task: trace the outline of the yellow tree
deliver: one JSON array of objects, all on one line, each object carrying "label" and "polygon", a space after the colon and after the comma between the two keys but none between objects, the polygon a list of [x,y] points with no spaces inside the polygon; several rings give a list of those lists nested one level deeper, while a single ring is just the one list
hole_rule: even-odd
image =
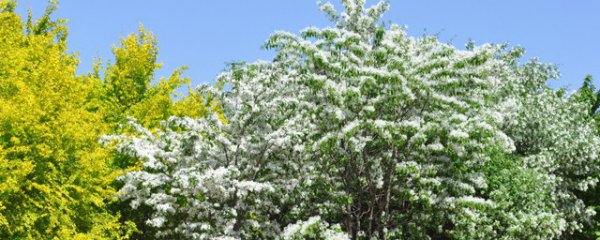
[{"label": "yellow tree", "polygon": [[56,6],[50,5],[43,16],[34,23],[30,18],[25,24],[14,11],[16,2],[3,0],[0,3],[0,239],[75,239],[120,238],[126,235],[126,228],[118,222],[119,216],[106,210],[107,203],[114,198],[115,192],[111,185],[117,172],[110,164],[109,153],[98,142],[98,137],[108,132],[108,125],[103,124],[103,115],[97,111],[90,100],[95,94],[94,84],[75,74],[78,61],[76,57],[66,53],[66,42],[67,30],[62,20],[54,21],[49,17]]},{"label": "yellow tree", "polygon": [[[113,53],[115,57],[114,64],[109,63],[104,72],[102,97],[105,103],[108,122],[117,123],[122,123],[126,117],[133,117],[141,124],[150,128],[157,128],[160,122],[171,116],[178,116],[201,117],[211,110],[219,111],[216,103],[205,103],[204,98],[190,87],[190,79],[181,76],[186,67],[177,68],[168,78],[161,78],[156,84],[152,84],[155,77],[155,71],[160,68],[161,64],[157,62],[158,49],[156,37],[141,26],[138,34],[131,34],[126,37],[122,38],[118,46],[113,47]],[[96,79],[100,79],[101,64],[97,62],[94,72],[90,75]],[[183,86],[187,86],[188,92],[187,96],[175,93]]]},{"label": "yellow tree", "polygon": [[[161,66],[156,62],[158,51],[156,38],[149,32],[141,28],[139,34],[133,34],[122,39],[119,46],[114,47],[115,63],[108,65],[103,73],[99,63],[94,67],[94,71],[86,76],[76,74],[78,60],[73,54],[67,54],[66,40],[67,30],[63,20],[51,20],[51,14],[57,5],[50,5],[43,16],[34,23],[31,17],[24,23],[19,15],[14,12],[16,1],[0,0],[0,239],[114,239],[125,238],[133,232],[134,226],[128,219],[135,219],[135,213],[128,213],[122,218],[117,205],[111,204],[116,200],[115,179],[124,170],[137,164],[138,159],[128,159],[125,163],[98,142],[101,136],[123,130],[118,127],[131,115],[148,128],[156,128],[162,120],[174,115],[200,117],[211,109],[219,111],[216,103],[205,103],[204,97],[189,88],[189,79],[180,76],[185,67],[175,70],[171,76],[152,84],[155,70]],[[188,83],[189,94],[185,96],[175,96],[176,89]]]}]

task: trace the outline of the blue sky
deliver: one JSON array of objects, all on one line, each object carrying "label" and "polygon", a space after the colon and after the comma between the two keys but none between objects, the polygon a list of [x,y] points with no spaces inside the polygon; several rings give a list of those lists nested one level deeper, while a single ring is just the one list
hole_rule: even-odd
[{"label": "blue sky", "polygon": [[[296,33],[307,26],[321,27],[331,25],[319,11],[314,0],[217,0],[210,1],[188,0],[169,1],[147,0],[100,0],[94,1],[62,0],[55,16],[69,20],[69,50],[79,53],[81,61],[79,72],[84,73],[90,70],[94,57],[101,57],[105,60],[111,59],[111,46],[117,43],[120,37],[137,31],[140,23],[157,35],[159,42],[159,60],[164,64],[157,76],[168,76],[174,68],[184,65],[191,67],[185,74],[191,78],[194,85],[214,81],[214,77],[222,70],[227,62],[240,61],[270,60],[272,53],[259,48],[274,30],[284,30]],[[600,1],[592,0],[569,1],[565,0],[452,0],[390,0],[391,6],[383,20],[408,26],[409,35],[438,34],[443,41],[462,47],[467,40],[471,39],[478,43],[509,43],[527,48],[526,59],[538,56],[542,61],[558,65],[562,75],[560,79],[549,84],[554,87],[577,88],[586,74],[594,75],[598,84],[600,77]],[[24,14],[29,7],[38,17],[46,5],[47,0],[20,0],[18,11]],[[340,8],[339,1],[333,1]],[[366,1],[370,5],[376,1]]]}]

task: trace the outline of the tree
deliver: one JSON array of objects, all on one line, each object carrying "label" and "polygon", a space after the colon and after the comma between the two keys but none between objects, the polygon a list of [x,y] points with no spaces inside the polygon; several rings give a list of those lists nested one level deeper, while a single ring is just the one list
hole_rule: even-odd
[{"label": "tree", "polygon": [[181,76],[185,67],[178,69],[167,79],[161,79],[153,84],[154,72],[160,65],[156,63],[158,51],[156,38],[149,32],[140,27],[140,33],[123,39],[120,46],[113,49],[116,61],[104,70],[99,62],[94,66],[94,71],[86,76],[75,74],[79,62],[75,55],[67,53],[66,39],[67,28],[63,20],[53,20],[51,15],[57,6],[52,2],[42,17],[34,22],[30,14],[26,24],[15,11],[16,1],[1,0],[0,5],[0,239],[119,239],[131,236],[136,227],[130,213],[116,205],[115,178],[137,164],[137,159],[124,158],[98,142],[103,135],[115,133],[132,134],[128,130],[119,127],[130,117],[136,118],[148,128],[158,128],[160,122],[172,115],[181,116],[201,117],[212,109],[219,111],[217,102],[206,103],[201,95],[188,87],[188,96],[174,96],[176,91],[190,80]]},{"label": "tree", "polygon": [[[578,103],[584,105],[588,110],[588,118],[594,119],[598,135],[600,135],[600,116],[598,109],[600,106],[600,90],[597,90],[595,86],[592,82],[593,80],[592,76],[587,75],[585,78],[583,84],[576,92],[572,94],[571,98]],[[589,191],[577,193],[584,201],[586,205],[593,206],[596,211],[600,210],[600,186],[598,185]],[[600,238],[600,214],[596,214],[593,221],[596,226],[588,229],[581,234],[576,236],[576,239],[593,239]]]},{"label": "tree", "polygon": [[[331,3],[319,5],[337,26],[322,29],[306,27],[299,36],[285,32],[274,33],[264,47],[277,51],[273,61],[234,65],[218,77],[220,84],[230,86],[228,92],[205,86],[203,93],[221,104],[228,123],[221,123],[216,116],[201,118],[170,118],[165,130],[153,135],[134,123],[142,135],[134,138],[121,136],[120,152],[143,159],[142,167],[123,176],[122,199],[134,209],[146,208],[152,213],[145,221],[147,227],[154,229],[156,237],[204,239],[211,238],[234,238],[251,239],[309,237],[315,238],[336,237],[358,239],[550,239],[572,236],[589,224],[595,211],[582,200],[580,193],[589,191],[598,182],[600,141],[587,106],[566,95],[564,89],[554,90],[547,87],[546,81],[557,76],[555,67],[535,61],[518,64],[524,50],[500,45],[468,43],[466,50],[460,50],[433,37],[409,38],[401,26],[382,26],[379,19],[389,6],[385,1],[365,10],[363,0],[344,0],[345,11],[338,14]],[[337,234],[340,228],[346,236]]]},{"label": "tree", "polygon": [[67,31],[62,20],[54,21],[50,16],[56,6],[50,5],[43,16],[34,23],[30,15],[26,24],[22,22],[19,15],[14,12],[17,3],[5,0],[0,3],[0,239],[91,239],[106,238],[119,239],[128,235],[128,227],[119,223],[119,215],[106,210],[107,203],[114,200],[115,191],[110,185],[114,180],[116,173],[109,162],[108,153],[98,142],[98,137],[107,132],[107,127],[102,122],[102,116],[91,109],[87,101],[95,89],[74,74],[78,61],[74,56],[66,53],[66,41]]},{"label": "tree", "polygon": [[[115,64],[108,63],[103,73],[101,63],[97,61],[94,71],[88,76],[101,84],[102,91],[99,96],[107,114],[106,122],[123,123],[129,117],[133,117],[145,126],[151,128],[159,127],[161,121],[165,120],[170,116],[188,116],[197,118],[202,116],[212,109],[218,111],[217,103],[205,103],[201,95],[193,90],[189,85],[191,80],[182,76],[183,71],[187,69],[185,66],[177,69],[167,79],[161,78],[155,85],[153,82],[156,70],[160,68],[161,64],[157,62],[158,50],[157,41],[154,35],[140,26],[139,33],[122,38],[118,46],[113,47],[113,53],[115,57]],[[184,85],[187,85],[188,91],[187,95],[178,95],[174,93]]]}]

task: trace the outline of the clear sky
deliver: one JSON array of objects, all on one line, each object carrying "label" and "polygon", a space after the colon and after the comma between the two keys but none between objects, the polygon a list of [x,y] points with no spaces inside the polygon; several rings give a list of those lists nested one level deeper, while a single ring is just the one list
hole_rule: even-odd
[{"label": "clear sky", "polygon": [[[169,1],[147,0],[61,0],[55,16],[68,19],[70,51],[79,52],[81,61],[79,72],[84,73],[90,70],[94,57],[101,57],[105,60],[111,59],[110,47],[118,42],[119,38],[133,32],[142,24],[157,35],[159,42],[159,59],[164,65],[157,75],[167,77],[175,67],[185,65],[190,67],[186,74],[194,84],[213,82],[215,77],[224,67],[226,62],[241,61],[270,60],[272,53],[259,48],[274,30],[283,30],[295,33],[307,26],[323,27],[331,25],[323,14],[319,12],[315,0],[185,0]],[[544,62],[558,64],[562,77],[557,81],[552,81],[550,86],[577,88],[586,74],[594,75],[598,84],[600,77],[600,1],[593,0],[390,0],[391,6],[383,20],[407,26],[410,35],[438,34],[443,41],[462,47],[469,38],[478,43],[507,43],[524,47],[527,51],[526,58],[538,57]],[[46,5],[46,0],[20,0],[18,10],[21,14],[31,7],[35,17],[39,16]],[[340,8],[339,1],[333,1]],[[370,0],[368,6],[376,1]]]}]

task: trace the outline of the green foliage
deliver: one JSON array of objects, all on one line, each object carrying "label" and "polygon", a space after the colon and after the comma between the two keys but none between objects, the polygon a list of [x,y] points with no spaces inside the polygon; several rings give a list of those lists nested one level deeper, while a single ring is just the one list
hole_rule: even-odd
[{"label": "green foliage", "polygon": [[[219,85],[193,90],[182,66],[166,78],[156,79],[158,42],[154,35],[140,26],[138,33],[123,38],[113,48],[114,62],[97,61],[89,75],[76,75],[77,55],[67,53],[65,21],[51,18],[57,6],[52,1],[41,18],[23,20],[15,11],[16,1],[0,0],[0,239],[78,239],[173,238],[272,239],[587,239],[600,238],[600,206],[600,156],[600,93],[588,75],[580,89],[569,95],[565,89],[551,90],[545,80],[556,77],[555,67],[535,61],[519,64],[524,49],[488,44],[477,46],[470,42],[465,51],[441,42],[435,36],[407,37],[404,28],[393,24],[387,27],[378,23],[389,5],[384,1],[365,9],[363,0],[343,0],[344,13],[337,13],[332,4],[319,4],[336,26],[328,28],[306,28],[299,36],[281,31],[272,35],[265,46],[278,54],[272,62],[234,64],[218,77]],[[108,135],[116,138],[119,145],[99,144]],[[181,89],[187,87],[187,94],[176,94]]]},{"label": "green foliage", "polygon": [[[598,110],[600,107],[600,89],[597,89],[593,82],[592,76],[586,76],[582,85],[572,96],[571,98],[574,103],[583,105],[587,109],[589,113],[588,117],[594,119],[597,127],[597,132],[600,136],[600,113]],[[592,239],[596,238],[600,239],[600,214],[598,214],[600,211],[600,188],[597,184],[594,188],[589,191],[579,193],[587,205],[593,206],[597,213],[595,216],[593,220],[596,224],[591,224],[593,227],[585,231],[580,235],[576,235],[576,238],[583,239]]]}]

